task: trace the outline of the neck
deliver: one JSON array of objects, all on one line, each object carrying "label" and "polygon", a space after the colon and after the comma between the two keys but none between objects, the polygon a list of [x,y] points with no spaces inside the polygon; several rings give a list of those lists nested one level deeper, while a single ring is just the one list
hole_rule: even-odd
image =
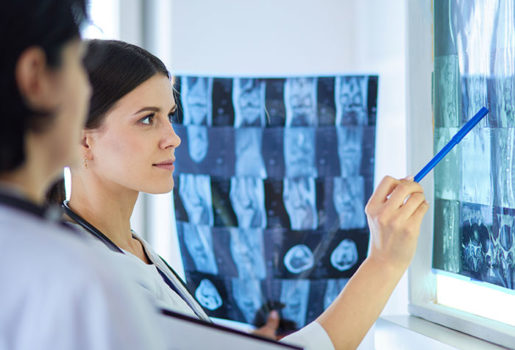
[{"label": "neck", "polygon": [[3,187],[14,190],[16,192],[27,199],[39,205],[43,205],[45,202],[45,197],[46,191],[49,186],[51,181],[38,172],[29,165],[24,165],[23,167],[9,173],[0,175],[0,182]]},{"label": "neck", "polygon": [[138,192],[116,184],[97,178],[93,173],[82,170],[72,171],[72,190],[69,203],[72,210],[73,210],[98,229],[119,247],[126,250],[131,251],[134,244],[132,237],[130,225],[130,219],[138,196]]}]

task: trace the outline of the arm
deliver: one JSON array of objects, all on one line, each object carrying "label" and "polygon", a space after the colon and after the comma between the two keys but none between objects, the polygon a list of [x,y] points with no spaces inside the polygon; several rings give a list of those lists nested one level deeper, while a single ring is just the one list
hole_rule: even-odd
[{"label": "arm", "polygon": [[345,349],[355,349],[380,314],[392,292],[405,271],[414,255],[422,219],[429,207],[424,197],[422,186],[410,180],[397,180],[386,176],[381,182],[369,201],[365,209],[370,229],[372,241],[368,258],[363,263],[334,302],[317,320],[329,336],[336,350]]}]

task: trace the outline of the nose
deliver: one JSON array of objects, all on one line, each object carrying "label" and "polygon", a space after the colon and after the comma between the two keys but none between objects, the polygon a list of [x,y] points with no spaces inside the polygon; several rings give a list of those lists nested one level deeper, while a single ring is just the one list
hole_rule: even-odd
[{"label": "nose", "polygon": [[164,149],[171,148],[175,149],[176,148],[181,144],[181,140],[180,138],[175,132],[172,124],[168,122],[167,121],[164,125],[163,130],[163,134],[160,143],[160,148]]}]

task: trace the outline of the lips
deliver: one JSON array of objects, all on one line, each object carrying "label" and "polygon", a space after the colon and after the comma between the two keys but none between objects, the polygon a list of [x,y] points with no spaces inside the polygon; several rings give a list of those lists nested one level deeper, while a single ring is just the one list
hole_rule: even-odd
[{"label": "lips", "polygon": [[170,159],[162,162],[153,164],[153,166],[154,166],[161,169],[172,171],[174,170],[174,159]]}]

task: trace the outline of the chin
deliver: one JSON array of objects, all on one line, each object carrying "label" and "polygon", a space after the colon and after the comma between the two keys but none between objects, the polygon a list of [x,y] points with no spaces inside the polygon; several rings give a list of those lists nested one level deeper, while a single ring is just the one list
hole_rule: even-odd
[{"label": "chin", "polygon": [[141,189],[140,191],[143,192],[151,194],[163,194],[171,192],[174,187],[174,183],[173,179],[170,181],[165,182],[167,183],[155,183],[150,186]]}]

